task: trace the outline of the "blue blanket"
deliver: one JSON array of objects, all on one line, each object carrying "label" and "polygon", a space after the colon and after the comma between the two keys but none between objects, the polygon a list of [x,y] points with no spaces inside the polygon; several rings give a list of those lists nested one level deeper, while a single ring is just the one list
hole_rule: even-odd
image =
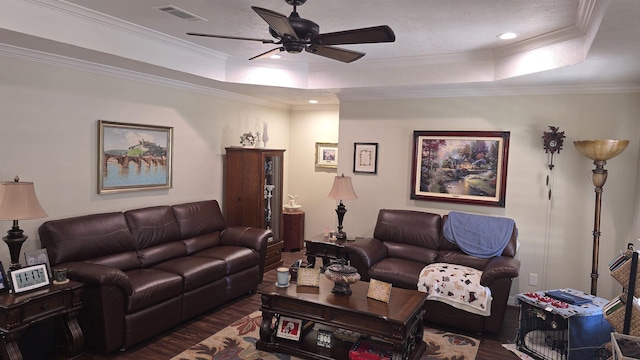
[{"label": "blue blanket", "polygon": [[470,255],[482,258],[491,258],[500,255],[507,245],[511,237],[515,224],[514,220],[507,218],[479,215],[456,212],[450,212],[443,228],[443,236],[450,242],[455,244],[466,253]]}]

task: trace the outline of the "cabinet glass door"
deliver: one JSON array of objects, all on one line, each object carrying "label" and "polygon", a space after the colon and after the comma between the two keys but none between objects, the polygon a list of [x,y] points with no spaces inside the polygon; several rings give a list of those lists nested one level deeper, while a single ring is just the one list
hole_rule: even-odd
[{"label": "cabinet glass door", "polygon": [[264,223],[266,228],[272,230],[274,236],[277,240],[281,239],[281,231],[282,203],[283,196],[282,195],[282,157],[270,154],[264,154],[263,161],[264,159]]}]

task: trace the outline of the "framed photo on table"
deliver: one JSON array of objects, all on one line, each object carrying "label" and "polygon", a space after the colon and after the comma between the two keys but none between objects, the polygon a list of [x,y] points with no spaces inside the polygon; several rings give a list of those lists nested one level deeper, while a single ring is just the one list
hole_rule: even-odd
[{"label": "framed photo on table", "polygon": [[299,319],[292,318],[283,316],[280,316],[276,336],[286,339],[299,341],[302,330],[303,321]]},{"label": "framed photo on table", "polygon": [[354,156],[353,173],[363,173],[376,174],[377,172],[378,143],[354,143]]},{"label": "framed photo on table", "polygon": [[413,161],[410,198],[416,200],[424,200],[449,202],[488,206],[505,207],[506,183],[510,133],[506,131],[413,131]]},{"label": "framed photo on table", "polygon": [[41,264],[45,264],[46,268],[47,268],[47,272],[50,278],[52,277],[52,273],[49,260],[48,255],[46,248],[39,249],[32,251],[25,251],[24,256],[26,265],[29,266]]},{"label": "framed photo on table", "polygon": [[7,275],[4,269],[2,262],[0,262],[0,293],[9,291],[9,283],[7,277]]},{"label": "framed photo on table", "polygon": [[316,143],[316,151],[315,158],[316,156],[315,167],[318,168],[329,168],[336,169],[338,160],[338,143]]}]

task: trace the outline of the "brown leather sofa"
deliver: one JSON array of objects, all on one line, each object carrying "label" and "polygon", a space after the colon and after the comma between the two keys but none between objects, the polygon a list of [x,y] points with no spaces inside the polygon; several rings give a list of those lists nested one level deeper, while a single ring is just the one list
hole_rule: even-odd
[{"label": "brown leather sofa", "polygon": [[43,247],[47,249],[51,264],[55,268],[67,267],[69,278],[85,283],[83,294],[83,306],[79,318],[87,347],[103,352],[124,349],[162,332],[182,322],[244,294],[255,291],[262,280],[267,242],[272,233],[268,230],[246,227],[226,227],[217,201],[211,200],[170,206],[149,207],[122,212],[103,213],[46,222],[39,227],[39,234]]},{"label": "brown leather sofa", "polygon": [[490,288],[493,298],[491,309],[491,315],[487,317],[467,312],[438,301],[427,300],[425,304],[425,321],[478,333],[489,332],[496,333],[500,331],[507,305],[512,279],[518,276],[520,265],[519,260],[515,259],[517,240],[517,231],[515,227],[506,247],[500,256],[489,258],[480,258],[466,254],[460,248],[443,237],[443,225],[447,217],[437,214],[406,210],[383,210],[379,211],[373,238],[361,239],[347,245],[351,265],[358,269],[363,281],[367,281],[372,278],[390,283],[394,286],[409,289],[416,289],[420,272],[426,265],[438,262],[468,266],[483,271],[480,284]]}]

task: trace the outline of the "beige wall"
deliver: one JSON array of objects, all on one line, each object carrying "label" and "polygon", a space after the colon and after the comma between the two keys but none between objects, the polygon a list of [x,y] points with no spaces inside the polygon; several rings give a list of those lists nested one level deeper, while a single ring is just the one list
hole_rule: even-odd
[{"label": "beige wall", "polygon": [[[337,106],[333,107],[320,107],[313,110],[291,111],[290,143],[291,149],[287,154],[291,165],[288,172],[289,184],[289,194],[298,195],[297,202],[302,206],[305,213],[305,237],[320,236],[326,226],[335,230],[337,226],[337,217],[335,211],[336,203],[326,197],[330,190],[337,172],[336,169],[315,168],[315,142],[338,143],[339,112]],[[338,162],[349,153],[339,153]]]},{"label": "beige wall", "polygon": [[[244,132],[254,130],[257,119],[269,122],[269,147],[289,148],[289,111],[194,92],[94,74],[5,57],[0,57],[0,154],[0,181],[11,180],[17,173],[23,181],[33,181],[41,203],[51,219],[108,211],[125,210],[138,207],[170,204],[215,198],[223,205],[223,158],[225,146],[239,146],[239,136]],[[97,123],[99,119],[112,121],[169,126],[174,127],[173,189],[97,195]],[[45,219],[19,221],[29,239],[23,246],[23,251],[39,248],[37,228]],[[6,246],[0,244],[0,260],[8,265],[9,257]],[[3,233],[11,227],[11,221],[0,221],[0,229]]]},{"label": "beige wall", "polygon": [[[351,235],[367,236],[372,234],[377,212],[381,208],[402,208],[445,213],[456,210],[515,218],[520,230],[522,273],[512,288],[512,293],[562,287],[589,290],[594,193],[589,174],[594,165],[575,150],[571,141],[594,138],[626,138],[632,141],[629,148],[606,165],[609,175],[603,198],[599,296],[612,297],[621,290],[606,273],[606,262],[630,241],[635,242],[640,231],[636,208],[640,198],[637,189],[640,94],[608,94],[353,101],[343,101],[339,108],[287,111],[231,98],[122,79],[0,56],[0,180],[11,180],[16,173],[25,181],[34,181],[41,203],[52,219],[92,213],[205,199],[223,199],[223,155],[225,146],[237,145],[239,134],[255,130],[256,122],[267,121],[269,125],[269,147],[285,148],[285,194],[296,194],[306,213],[306,237],[319,235],[324,227],[336,227],[335,202],[325,198],[337,173],[352,176],[359,199],[346,202],[345,230]],[[496,208],[410,200],[409,192],[413,130],[499,130],[511,132],[506,207]],[[175,127],[174,188],[167,191],[144,191],[107,195],[97,195],[97,123],[98,119]],[[551,181],[554,197],[548,201],[545,180],[548,173],[541,137],[549,124],[557,126],[568,135],[563,150],[557,155]],[[378,175],[352,174],[353,142],[379,142]],[[315,169],[315,142],[340,142],[339,170]],[[20,224],[30,238],[22,249],[29,250],[39,247],[37,228],[43,220],[22,220]],[[534,288],[527,285],[529,273],[539,273],[539,286]],[[0,245],[0,260],[8,264],[7,248]],[[0,221],[0,233],[8,230],[12,224],[8,221]]]},{"label": "beige wall", "polygon": [[[630,242],[637,242],[638,230],[634,225],[636,203],[640,108],[640,94],[595,94],[589,95],[518,96],[359,101],[342,101],[340,111],[340,153],[353,152],[353,142],[379,142],[378,175],[353,175],[353,184],[360,199],[346,202],[349,212],[345,218],[345,226],[352,233],[363,236],[372,235],[378,208],[412,209],[445,214],[452,210],[514,218],[519,229],[521,272],[512,289],[512,294],[533,290],[570,287],[589,292],[595,191],[590,179],[594,164],[576,151],[572,141],[599,138],[630,139],[628,149],[605,165],[610,174],[603,194],[598,295],[609,298],[620,292],[620,287],[613,283],[606,269],[607,262]],[[510,131],[511,147],[509,153],[506,206],[499,208],[410,200],[410,175],[412,164],[412,134],[413,130],[487,130]],[[547,199],[546,177],[548,173],[547,158],[542,143],[542,135],[549,125],[559,126],[566,135],[563,150],[555,156],[555,168],[551,176],[552,200]],[[339,173],[352,174],[352,158],[341,156],[338,168]],[[539,273],[538,287],[528,286],[529,273]]]}]

